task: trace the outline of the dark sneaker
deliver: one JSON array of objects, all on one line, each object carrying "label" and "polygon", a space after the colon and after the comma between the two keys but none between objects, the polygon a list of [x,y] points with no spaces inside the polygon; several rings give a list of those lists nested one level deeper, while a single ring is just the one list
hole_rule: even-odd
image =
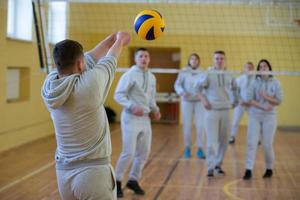
[{"label": "dark sneaker", "polygon": [[208,178],[210,178],[214,176],[214,170],[213,169],[209,169],[207,175]]},{"label": "dark sneaker", "polygon": [[197,153],[197,157],[201,159],[205,159],[206,158],[204,153],[202,149],[203,148],[198,148]]},{"label": "dark sneaker", "polygon": [[232,135],[229,141],[229,144],[234,144],[235,142],[235,137],[233,136]]},{"label": "dark sneaker", "polygon": [[271,178],[273,174],[273,173],[272,169],[267,169],[264,175],[263,174],[263,178]]},{"label": "dark sneaker", "polygon": [[220,166],[216,166],[215,169],[218,174],[226,175],[225,174],[225,173]]},{"label": "dark sneaker", "polygon": [[145,195],[145,194],[144,190],[140,187],[137,181],[133,180],[129,180],[126,185],[129,189],[133,190],[135,194],[140,195]]},{"label": "dark sneaker", "polygon": [[243,179],[246,180],[248,180],[252,178],[252,171],[248,169],[246,169],[245,172]]},{"label": "dark sneaker", "polygon": [[120,198],[124,197],[124,195],[122,189],[121,181],[116,181],[117,185],[117,197]]}]

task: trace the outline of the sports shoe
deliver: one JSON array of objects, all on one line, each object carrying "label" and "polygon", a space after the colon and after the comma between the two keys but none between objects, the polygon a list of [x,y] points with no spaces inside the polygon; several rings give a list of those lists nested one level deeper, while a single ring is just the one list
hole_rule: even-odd
[{"label": "sports shoe", "polygon": [[245,173],[243,177],[244,180],[248,180],[252,178],[252,171],[250,169],[247,169],[246,168]]},{"label": "sports shoe", "polygon": [[116,181],[117,185],[117,196],[118,198],[122,198],[124,195],[122,190],[121,181]]},{"label": "sports shoe", "polygon": [[229,144],[234,144],[235,142],[235,137],[233,136],[232,135],[229,141]]},{"label": "sports shoe", "polygon": [[135,194],[140,195],[145,195],[145,194],[144,190],[140,187],[137,181],[133,180],[129,180],[126,185],[129,189],[133,190]]},{"label": "sports shoe", "polygon": [[191,156],[191,152],[190,147],[186,147],[184,151],[184,154],[185,158],[190,158]]},{"label": "sports shoe", "polygon": [[197,153],[197,157],[201,159],[205,159],[206,158],[204,153],[202,149],[203,148],[198,148]]},{"label": "sports shoe", "polygon": [[272,169],[268,169],[265,171],[265,175],[264,173],[263,178],[271,178],[273,174],[273,173]]},{"label": "sports shoe", "polygon": [[208,178],[210,178],[214,176],[214,170],[213,169],[209,169],[207,175]]},{"label": "sports shoe", "polygon": [[224,175],[225,173],[220,166],[216,166],[215,169],[218,174],[220,174]]}]

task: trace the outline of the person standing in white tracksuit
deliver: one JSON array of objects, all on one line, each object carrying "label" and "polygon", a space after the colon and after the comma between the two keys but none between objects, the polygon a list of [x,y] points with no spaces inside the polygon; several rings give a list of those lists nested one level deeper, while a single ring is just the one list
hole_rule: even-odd
[{"label": "person standing in white tracksuit", "polygon": [[115,181],[113,169],[110,163],[110,157],[112,152],[109,126],[104,107],[104,103],[114,77],[117,65],[117,59],[121,52],[122,47],[128,44],[130,40],[130,34],[123,32],[119,32],[111,35],[101,42],[92,50],[84,54],[82,46],[78,42],[71,40],[64,40],[56,44],[53,51],[53,56],[57,68],[50,72],[46,78],[42,88],[42,97],[50,113],[54,125],[57,147],[55,155],[57,183],[60,195],[63,200],[111,200],[117,198],[116,193]]},{"label": "person standing in white tracksuit", "polygon": [[228,143],[229,132],[230,126],[230,117],[229,113],[230,109],[234,107],[238,102],[237,87],[235,79],[228,73],[226,73],[225,60],[225,53],[222,51],[215,51],[213,57],[214,63],[214,67],[209,68],[208,72],[204,74],[196,81],[195,86],[199,98],[203,104],[206,110],[205,115],[205,127],[207,144],[207,148],[206,152],[207,156],[206,159],[208,167],[208,172],[207,177],[214,177],[214,169],[219,174],[225,174],[221,167],[227,147]]},{"label": "person standing in white tracksuit", "polygon": [[141,195],[145,194],[144,190],[139,186],[138,182],[141,176],[143,168],[150,153],[152,134],[151,125],[151,121],[149,117],[149,113],[153,113],[154,120],[160,120],[161,115],[155,99],[156,91],[156,77],[147,69],[150,61],[150,55],[148,50],[144,48],[138,48],[135,53],[134,58],[136,65],[132,66],[130,70],[125,73],[120,79],[114,95],[115,100],[123,107],[121,118],[123,148],[120,156],[117,162],[116,167],[117,193],[117,197],[124,197],[121,182],[128,167],[132,163],[129,179],[126,185],[129,189],[133,190],[136,194]]},{"label": "person standing in white tracksuit", "polygon": [[[268,178],[272,177],[275,157],[274,155],[273,144],[277,126],[277,115],[275,107],[279,105],[282,101],[282,92],[281,87],[279,81],[275,79],[272,75],[257,75],[255,81],[251,85],[247,92],[246,100],[251,106],[249,109],[249,117],[247,139],[246,167],[244,178],[246,180],[251,179],[255,161],[257,145],[259,139],[260,131],[262,135],[262,142],[264,151],[266,170],[262,178]],[[263,59],[258,62],[257,71],[262,72],[269,72],[273,70],[268,60]]]},{"label": "person standing in white tracksuit", "polygon": [[255,76],[253,74],[249,74],[250,71],[251,73],[254,69],[254,66],[252,62],[247,62],[244,66],[244,74],[237,78],[236,81],[238,89],[238,95],[239,101],[238,105],[234,108],[233,120],[232,121],[231,136],[229,142],[230,144],[234,144],[235,142],[239,124],[242,118],[244,113],[247,112],[249,106],[245,101],[246,92],[251,83],[254,79]]},{"label": "person standing in white tracksuit", "polygon": [[182,111],[183,115],[183,125],[184,139],[185,147],[184,154],[186,158],[191,158],[192,135],[192,131],[193,119],[196,126],[197,140],[197,148],[198,146],[197,154],[198,158],[202,158],[205,159],[205,155],[202,148],[202,135],[204,127],[203,122],[204,124],[204,110],[203,106],[201,102],[194,93],[194,83],[200,75],[201,71],[199,70],[200,62],[200,58],[198,54],[194,53],[190,55],[188,62],[188,66],[181,71],[178,76],[174,86],[176,93],[182,97],[181,102]]}]

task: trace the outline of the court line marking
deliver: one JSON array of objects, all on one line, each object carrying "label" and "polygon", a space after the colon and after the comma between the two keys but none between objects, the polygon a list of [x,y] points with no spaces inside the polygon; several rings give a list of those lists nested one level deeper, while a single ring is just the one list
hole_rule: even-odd
[{"label": "court line marking", "polygon": [[[31,172],[30,173],[23,176],[7,184],[0,188],[0,193],[20,183],[40,173],[46,170],[51,167],[51,166],[55,164],[55,161],[53,161]],[[119,128],[117,129],[116,129],[110,132],[110,134],[111,134],[120,130],[120,128]]]},{"label": "court line marking", "polygon": [[223,187],[223,191],[226,195],[232,199],[237,200],[242,200],[242,199],[236,196],[229,191],[230,186],[237,183],[238,182],[242,180],[240,179],[239,179],[226,183]]},{"label": "court line marking", "polygon": [[[155,200],[158,199],[158,198],[161,194],[165,188],[165,187],[168,183],[174,172],[178,165],[180,160],[178,159],[174,164],[168,174],[166,178],[156,194],[154,198]],[[182,157],[182,155],[179,156]]]},{"label": "court line marking", "polygon": [[55,161],[52,162],[47,164],[41,167],[36,170],[35,170],[30,173],[25,175],[26,176],[21,177],[10,183],[5,185],[4,186],[0,188],[0,193],[18,184],[19,183],[20,183],[44,171],[50,167],[54,165]]},{"label": "court line marking", "polygon": [[[173,188],[181,188],[198,189],[200,188],[205,189],[209,189],[218,190],[221,188],[217,186],[205,186],[199,187],[199,185],[186,185],[185,183],[184,187],[182,184],[170,184],[170,183],[164,187]],[[265,189],[267,188],[251,188],[239,187],[238,190],[255,191],[266,191],[266,190],[270,191],[291,192],[299,192],[299,189],[285,189],[271,188]],[[150,187],[160,187],[163,185],[161,184],[148,184],[146,183],[144,184]],[[205,182],[205,178],[201,178],[204,180]]]}]

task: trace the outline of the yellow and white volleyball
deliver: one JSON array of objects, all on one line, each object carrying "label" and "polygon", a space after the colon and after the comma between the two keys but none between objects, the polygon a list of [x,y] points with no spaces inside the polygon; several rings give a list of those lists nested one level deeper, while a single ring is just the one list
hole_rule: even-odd
[{"label": "yellow and white volleyball", "polygon": [[136,17],[134,23],[134,27],[136,32],[139,37],[145,40],[154,40],[158,38],[163,33],[165,26],[164,20],[162,16],[158,11],[154,10],[144,10],[139,13]]}]

